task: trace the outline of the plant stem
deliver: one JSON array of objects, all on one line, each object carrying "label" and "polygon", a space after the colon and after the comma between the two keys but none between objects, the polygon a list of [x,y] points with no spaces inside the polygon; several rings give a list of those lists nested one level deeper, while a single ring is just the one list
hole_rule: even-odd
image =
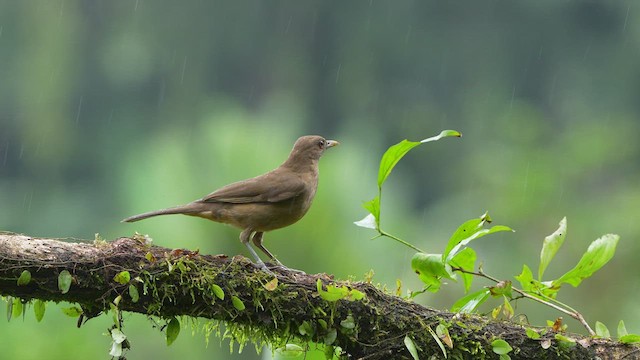
[{"label": "plant stem", "polygon": [[[419,252],[423,253],[425,252],[412,244],[405,241],[393,235],[388,233],[380,228],[380,213],[378,213],[377,226],[378,227],[377,231],[379,232],[379,236],[385,236],[394,240],[395,240],[408,247]],[[379,190],[378,195],[378,203],[381,207],[382,189],[379,185],[378,190]]]},{"label": "plant stem", "polygon": [[410,247],[410,248],[419,252],[423,253],[425,252],[412,244],[405,241],[393,235],[388,233],[385,231],[381,229],[379,229],[379,233],[383,236],[390,238],[399,242],[406,246]]},{"label": "plant stem", "polygon": [[[557,310],[572,317],[581,323],[587,330],[591,336],[597,335],[596,334],[583,317],[580,313],[558,301],[553,300],[563,306],[557,304],[540,298],[532,295],[527,292],[516,287],[512,286],[512,290],[518,293],[522,296],[529,299],[533,300]],[[458,271],[462,273],[465,273],[478,276],[492,281],[496,283],[501,281],[489,275],[480,270],[478,272],[470,271],[457,267],[452,267],[452,271]]]}]

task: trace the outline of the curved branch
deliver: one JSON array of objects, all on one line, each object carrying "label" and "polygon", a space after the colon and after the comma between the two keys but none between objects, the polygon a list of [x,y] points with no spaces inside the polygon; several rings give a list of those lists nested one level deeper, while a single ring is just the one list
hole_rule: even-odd
[{"label": "curved branch", "polygon": [[[581,345],[566,348],[556,343],[551,333],[538,340],[528,339],[523,326],[469,315],[460,315],[434,310],[386,293],[368,283],[338,282],[323,274],[309,275],[285,269],[273,269],[279,282],[274,289],[273,275],[260,270],[245,258],[205,255],[186,250],[175,250],[149,245],[143,237],[120,238],[112,242],[69,242],[0,232],[0,295],[18,297],[25,300],[67,301],[79,303],[86,317],[92,317],[109,310],[111,302],[118,296],[122,297],[118,305],[121,310],[162,317],[187,316],[219,320],[250,331],[253,342],[266,342],[278,346],[293,338],[338,346],[353,359],[412,359],[403,341],[406,335],[413,339],[421,359],[441,355],[442,351],[428,329],[443,323],[448,329],[454,348],[445,348],[451,358],[497,358],[490,345],[495,338],[505,339],[515,350],[510,353],[512,359],[555,358],[560,353],[570,359],[618,358],[637,352],[637,348],[606,340],[573,336]],[[359,290],[367,296],[359,301],[338,300],[329,302],[319,294],[317,288],[318,279],[324,284]],[[65,269],[74,277],[69,291],[64,294],[58,289],[58,276]],[[131,282],[124,284],[116,282],[113,277],[123,271],[130,272]],[[31,282],[18,287],[17,280],[24,269],[31,273]],[[135,303],[129,292],[130,286],[135,286],[141,296]],[[541,343],[545,340],[550,341],[551,347],[543,350]],[[224,293],[223,300],[220,292],[215,287],[220,287]],[[240,310],[238,299],[246,308]]]}]

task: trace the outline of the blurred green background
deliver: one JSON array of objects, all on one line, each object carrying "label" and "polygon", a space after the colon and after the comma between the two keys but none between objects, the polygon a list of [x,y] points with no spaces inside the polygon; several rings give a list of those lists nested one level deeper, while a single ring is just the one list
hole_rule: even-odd
[{"label": "blurred green background", "polygon": [[[563,215],[568,217],[568,239],[546,273],[552,278],[573,267],[590,242],[608,231],[622,235],[617,254],[610,264],[578,288],[564,288],[559,299],[581,310],[591,324],[599,319],[612,329],[623,318],[630,332],[640,333],[639,286],[640,220],[640,123],[640,6],[632,1],[302,1],[4,1],[0,3],[0,229],[38,236],[93,239],[95,232],[110,240],[137,231],[151,236],[157,246],[199,248],[202,253],[248,254],[239,242],[237,229],[185,216],[161,217],[134,224],[119,223],[125,216],[192,201],[227,183],[263,173],[282,163],[298,135],[319,134],[343,143],[323,156],[319,189],[312,209],[297,225],[267,234],[266,245],[287,265],[310,273],[327,272],[341,279],[375,270],[374,280],[393,289],[398,278],[407,290],[421,287],[408,265],[413,252],[387,239],[369,240],[375,233],[352,225],[366,214],[360,204],[376,195],[377,162],[385,149],[403,139],[419,140],[445,129],[459,129],[465,137],[440,141],[413,150],[398,166],[385,186],[382,219],[384,229],[429,251],[440,252],[457,225],[488,210],[496,223],[513,227],[517,232],[484,238],[474,246],[486,272],[508,280],[527,262],[536,272],[542,238],[554,231]],[[19,359],[108,358],[110,339],[102,335],[111,322],[107,316],[94,319],[80,329],[52,303],[42,323],[36,323],[32,313],[0,326],[4,357]],[[212,338],[207,348],[201,334],[191,335],[187,326],[173,346],[166,348],[162,333],[141,315],[127,315],[124,329],[133,345],[128,358],[270,359],[270,350],[258,356],[251,346],[230,356],[228,343]],[[425,294],[416,301],[445,310],[462,294],[460,284],[452,284],[436,295]],[[561,314],[534,304],[518,303],[516,310],[538,325]],[[564,317],[572,331],[584,332],[578,323]]]}]

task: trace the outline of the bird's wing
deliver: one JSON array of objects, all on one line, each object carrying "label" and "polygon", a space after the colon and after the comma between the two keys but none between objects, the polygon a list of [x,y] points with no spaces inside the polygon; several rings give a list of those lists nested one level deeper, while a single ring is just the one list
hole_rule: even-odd
[{"label": "bird's wing", "polygon": [[283,201],[297,196],[305,191],[305,182],[297,176],[281,176],[285,174],[279,174],[267,173],[267,174],[254,178],[230,184],[219,189],[199,200],[199,202],[219,202],[232,203],[277,202]]}]

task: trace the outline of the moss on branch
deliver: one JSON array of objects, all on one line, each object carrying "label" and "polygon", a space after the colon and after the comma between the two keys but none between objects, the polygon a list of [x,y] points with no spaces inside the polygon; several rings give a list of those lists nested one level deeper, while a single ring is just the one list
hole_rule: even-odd
[{"label": "moss on branch", "polygon": [[[581,338],[584,346],[563,347],[555,341],[551,333],[535,341],[527,337],[523,326],[469,315],[460,316],[444,311],[437,311],[386,293],[368,283],[336,281],[324,274],[310,275],[284,269],[274,269],[278,284],[274,287],[273,275],[260,270],[244,257],[209,256],[182,249],[174,250],[151,245],[142,237],[120,238],[112,242],[72,242],[53,239],[41,239],[3,232],[0,236],[0,294],[25,300],[66,301],[79,304],[85,317],[91,318],[109,310],[114,299],[120,297],[118,309],[163,318],[179,316],[210,319],[224,322],[239,342],[247,341],[279,347],[293,340],[319,343],[340,348],[345,356],[357,359],[413,359],[403,341],[406,336],[411,338],[421,358],[442,357],[442,350],[430,331],[442,323],[448,330],[454,346],[445,348],[449,358],[471,359],[498,358],[492,351],[491,342],[496,339],[506,340],[515,350],[509,354],[513,359],[565,359],[615,358],[634,352],[638,349],[608,340]],[[324,284],[358,290],[366,295],[364,299],[351,301],[344,299],[329,301],[319,294],[317,289],[318,279]],[[58,276],[65,269],[72,275],[72,285],[64,295],[58,287]],[[24,270],[30,271],[31,279],[27,285],[18,285],[18,279]],[[122,272],[128,272],[129,280],[113,279]],[[544,349],[541,345],[543,340],[550,340],[551,347]]]}]

